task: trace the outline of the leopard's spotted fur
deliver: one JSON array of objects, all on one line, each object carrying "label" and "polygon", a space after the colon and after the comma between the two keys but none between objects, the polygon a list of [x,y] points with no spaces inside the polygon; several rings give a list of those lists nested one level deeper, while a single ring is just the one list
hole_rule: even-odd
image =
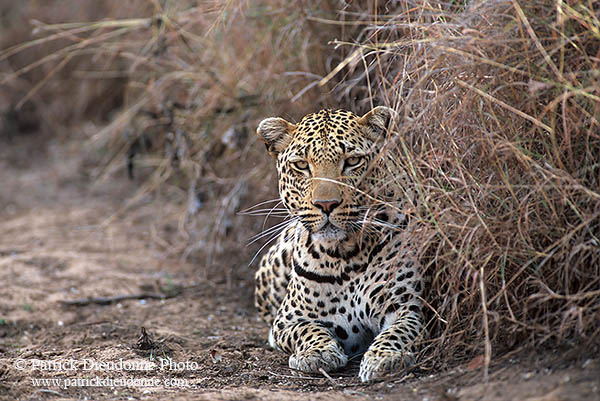
[{"label": "leopard's spotted fur", "polygon": [[359,375],[365,382],[412,364],[416,350],[414,343],[423,330],[421,306],[422,281],[414,244],[410,242],[413,223],[398,209],[373,206],[372,199],[381,196],[382,178],[389,159],[381,156],[381,144],[393,112],[386,107],[378,107],[361,117],[344,110],[325,110],[305,116],[296,126],[280,118],[268,118],[260,123],[257,133],[277,162],[281,200],[292,217],[290,223],[264,257],[256,274],[255,303],[262,317],[272,325],[268,341],[272,346],[289,354],[289,367],[308,372],[331,371],[345,366],[349,358],[363,353]]}]

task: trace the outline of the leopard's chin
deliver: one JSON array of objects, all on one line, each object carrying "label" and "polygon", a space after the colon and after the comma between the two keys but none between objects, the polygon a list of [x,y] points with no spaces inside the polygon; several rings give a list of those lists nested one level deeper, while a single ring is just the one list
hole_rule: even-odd
[{"label": "leopard's chin", "polygon": [[343,230],[328,221],[318,230],[312,233],[312,240],[320,242],[339,242],[347,238],[347,233]]}]

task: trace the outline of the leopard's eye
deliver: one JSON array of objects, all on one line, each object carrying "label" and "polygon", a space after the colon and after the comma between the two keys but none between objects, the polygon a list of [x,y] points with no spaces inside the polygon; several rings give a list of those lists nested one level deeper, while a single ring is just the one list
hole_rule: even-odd
[{"label": "leopard's eye", "polygon": [[344,163],[344,169],[349,168],[355,167],[359,165],[364,159],[363,157],[357,156],[354,156],[347,158]]},{"label": "leopard's eye", "polygon": [[308,171],[309,169],[309,167],[308,162],[307,162],[303,160],[299,160],[299,161],[292,162],[292,166],[296,169],[300,171]]}]

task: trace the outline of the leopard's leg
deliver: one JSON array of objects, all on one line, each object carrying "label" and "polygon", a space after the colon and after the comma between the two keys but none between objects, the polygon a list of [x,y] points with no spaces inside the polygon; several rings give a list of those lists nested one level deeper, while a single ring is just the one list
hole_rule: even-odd
[{"label": "leopard's leg", "polygon": [[279,241],[272,246],[266,255],[262,258],[258,269],[255,275],[255,304],[262,319],[263,319],[271,325],[282,302],[285,297],[290,276],[290,268],[291,262],[290,258],[291,252],[283,241]]},{"label": "leopard's leg", "polygon": [[415,341],[421,333],[423,328],[422,319],[419,304],[415,301],[407,305],[403,305],[397,313],[391,325],[380,332],[376,337],[361,360],[359,375],[361,381],[366,382],[382,376],[382,375],[412,366],[415,362],[415,356],[416,352]]},{"label": "leopard's leg", "polygon": [[294,369],[310,373],[317,373],[322,369],[327,372],[336,370],[346,365],[348,359],[342,347],[325,326],[318,322],[306,320],[299,321],[289,326],[284,323],[285,317],[279,316],[276,320],[272,328],[269,336],[269,340],[272,346],[290,354],[289,361],[289,366]]}]

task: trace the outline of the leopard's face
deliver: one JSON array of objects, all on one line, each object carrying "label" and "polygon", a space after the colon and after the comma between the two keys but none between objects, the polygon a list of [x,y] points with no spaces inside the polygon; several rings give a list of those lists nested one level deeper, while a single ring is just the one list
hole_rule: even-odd
[{"label": "leopard's face", "polygon": [[315,240],[324,241],[341,241],[362,228],[361,223],[369,209],[368,195],[372,195],[374,165],[378,158],[378,143],[388,124],[391,113],[387,108],[379,107],[362,117],[343,110],[325,110],[305,116],[296,126],[281,119],[274,118],[263,120],[258,129],[258,134],[265,142],[270,153],[276,158],[279,177],[279,189],[282,201],[291,214],[299,219]]}]

